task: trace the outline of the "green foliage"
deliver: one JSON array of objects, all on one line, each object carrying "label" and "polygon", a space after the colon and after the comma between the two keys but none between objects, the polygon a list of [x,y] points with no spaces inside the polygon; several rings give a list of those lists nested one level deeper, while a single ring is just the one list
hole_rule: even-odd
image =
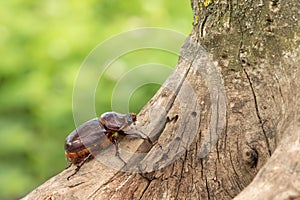
[{"label": "green foliage", "polygon": [[[22,196],[52,176],[63,170],[67,165],[64,153],[63,144],[66,137],[74,128],[72,109],[72,93],[74,82],[80,66],[86,57],[94,47],[112,35],[135,28],[152,26],[172,29],[188,34],[191,28],[192,16],[190,9],[189,1],[173,0],[153,0],[149,1],[139,0],[124,1],[116,0],[61,1],[51,0],[40,1],[26,0],[0,1],[0,149],[0,157],[1,161],[0,170],[0,199],[13,199]],[[127,55],[115,64],[117,70],[104,76],[100,81],[106,87],[98,86],[96,93],[96,109],[98,114],[110,110],[111,96],[116,80],[110,74],[121,73],[118,64],[123,66],[123,73],[146,61],[151,62],[163,63],[169,66],[175,66],[178,56],[148,50]],[[160,86],[154,83],[138,88],[129,101],[131,111],[138,112],[143,106],[155,93]]]}]

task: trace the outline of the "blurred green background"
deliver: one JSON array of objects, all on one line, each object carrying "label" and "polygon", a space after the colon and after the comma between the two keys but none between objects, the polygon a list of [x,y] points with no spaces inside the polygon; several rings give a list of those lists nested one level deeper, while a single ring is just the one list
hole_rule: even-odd
[{"label": "blurred green background", "polygon": [[[72,91],[80,65],[91,51],[97,45],[111,36],[134,28],[154,26],[176,30],[188,35],[191,29],[192,15],[189,1],[175,0],[131,0],[130,2],[118,0],[92,0],[82,1],[50,0],[35,1],[31,0],[11,0],[0,2],[0,142],[0,199],[15,199],[24,195],[51,177],[63,170],[68,164],[65,160],[63,144],[66,137],[75,127],[72,112]],[[129,56],[122,61],[123,71],[129,70],[137,60],[147,60],[175,67],[178,57],[176,56],[150,50]],[[130,110],[137,113],[154,94],[160,85],[155,84],[149,84],[137,89],[130,99]],[[107,98],[96,100],[96,111],[100,114],[111,109],[111,94],[116,80],[108,74],[100,82],[107,86],[101,89],[96,93],[107,94]]]}]

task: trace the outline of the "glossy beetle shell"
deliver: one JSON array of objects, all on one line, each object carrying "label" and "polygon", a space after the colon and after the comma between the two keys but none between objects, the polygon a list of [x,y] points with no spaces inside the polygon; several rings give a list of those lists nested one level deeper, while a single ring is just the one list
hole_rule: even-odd
[{"label": "glossy beetle shell", "polygon": [[107,138],[106,134],[106,130],[102,124],[101,124],[97,118],[95,118],[83,124],[78,128],[73,131],[67,138],[65,142],[65,147],[66,159],[70,162],[75,163],[73,164],[78,163],[80,162],[91,153],[107,148],[111,143],[109,139]]},{"label": "glossy beetle shell", "polygon": [[133,132],[129,133],[127,129],[130,125],[136,121],[136,116],[134,113],[122,114],[114,112],[108,112],[103,114],[99,117],[86,122],[76,129],[66,138],[65,145],[65,152],[67,161],[71,162],[77,166],[74,173],[68,176],[67,180],[78,172],[81,167],[87,161],[93,158],[95,154],[102,150],[107,148],[109,145],[114,144],[116,149],[116,156],[125,164],[126,164],[124,160],[119,156],[118,145],[119,139],[126,135],[133,135],[145,139],[145,138]]}]

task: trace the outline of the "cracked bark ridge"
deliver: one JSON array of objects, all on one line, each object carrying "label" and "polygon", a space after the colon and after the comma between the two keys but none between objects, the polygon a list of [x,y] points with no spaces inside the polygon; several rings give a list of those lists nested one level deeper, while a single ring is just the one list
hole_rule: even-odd
[{"label": "cracked bark ridge", "polygon": [[[138,115],[139,125],[137,129],[148,134],[152,141],[152,146],[139,139],[126,139],[119,145],[130,152],[142,152],[126,159],[131,165],[122,171],[105,166],[96,160],[87,163],[69,182],[66,178],[75,168],[69,168],[51,179],[27,195],[24,199],[173,199],[253,199],[300,199],[299,167],[300,151],[299,83],[300,79],[299,14],[300,2],[296,0],[284,1],[264,0],[260,1],[201,1],[191,0],[194,14],[193,30],[183,46],[177,67],[161,88]],[[215,73],[219,71],[224,82],[209,81],[203,74],[208,73],[206,61],[212,59],[219,66]],[[222,84],[226,92],[226,116],[221,114],[222,102],[225,97],[217,94]],[[204,148],[207,147],[209,154],[201,157]],[[223,117],[225,121],[224,127],[219,127]],[[217,144],[205,146],[207,141]],[[213,130],[223,130],[219,135]],[[204,49],[210,53],[209,57],[204,53]],[[213,104],[221,106],[213,108]]]}]

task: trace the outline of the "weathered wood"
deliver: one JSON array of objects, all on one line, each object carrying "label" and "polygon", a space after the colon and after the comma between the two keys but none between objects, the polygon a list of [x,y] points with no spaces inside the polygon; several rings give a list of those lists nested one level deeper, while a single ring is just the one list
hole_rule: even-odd
[{"label": "weathered wood", "polygon": [[[236,200],[253,199],[261,200],[268,199],[300,199],[300,180],[299,176],[300,170],[299,157],[300,159],[300,125],[294,127],[290,127],[290,129],[286,130],[285,137],[281,142],[282,143],[278,146],[269,160],[262,168],[256,176],[249,186],[248,186],[235,198]],[[294,122],[299,125],[299,122]]]},{"label": "weathered wood", "polygon": [[201,1],[191,0],[194,13],[194,30],[183,45],[177,67],[161,88],[138,115],[138,130],[148,135],[152,141],[152,145],[140,139],[127,138],[121,143],[121,147],[131,153],[122,152],[128,165],[122,168],[118,160],[109,151],[102,157],[112,163],[104,165],[96,159],[84,165],[77,175],[67,181],[66,178],[71,174],[74,167],[69,168],[51,179],[27,195],[24,199],[201,199],[284,199],[300,198],[300,172],[299,168],[300,152],[300,102],[300,68],[299,27],[300,16],[299,12],[300,4],[298,0],[284,1]]}]

